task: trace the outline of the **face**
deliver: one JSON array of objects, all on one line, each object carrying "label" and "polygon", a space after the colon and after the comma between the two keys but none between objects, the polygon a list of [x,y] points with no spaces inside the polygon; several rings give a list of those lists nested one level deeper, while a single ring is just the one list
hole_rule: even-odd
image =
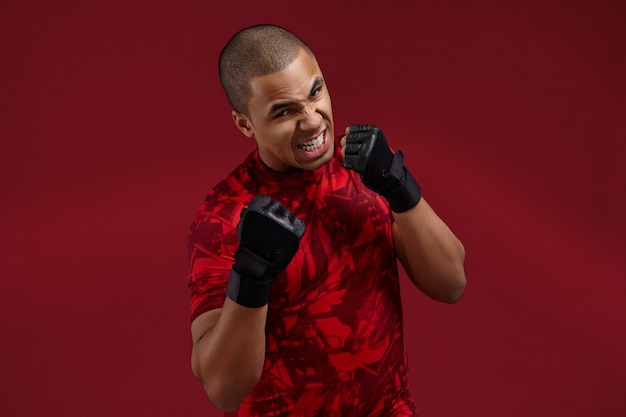
[{"label": "face", "polygon": [[249,117],[236,111],[232,113],[236,126],[247,136],[256,140],[261,160],[271,169],[278,172],[287,172],[301,169],[314,170],[331,160],[334,152],[334,135],[331,102],[321,71],[316,61],[302,48],[296,59],[284,70],[264,76],[256,77],[251,80],[252,94],[248,104]]}]

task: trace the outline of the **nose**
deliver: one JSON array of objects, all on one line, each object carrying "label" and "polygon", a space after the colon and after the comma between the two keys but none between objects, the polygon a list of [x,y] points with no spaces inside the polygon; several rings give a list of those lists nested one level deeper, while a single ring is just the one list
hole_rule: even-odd
[{"label": "nose", "polygon": [[318,131],[323,121],[323,117],[317,110],[316,106],[308,106],[304,109],[302,117],[300,121],[300,129],[304,131]]}]

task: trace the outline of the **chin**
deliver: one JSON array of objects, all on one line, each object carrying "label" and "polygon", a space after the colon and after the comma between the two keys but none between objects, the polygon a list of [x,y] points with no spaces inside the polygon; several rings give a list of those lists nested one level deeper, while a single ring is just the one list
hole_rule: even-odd
[{"label": "chin", "polygon": [[328,163],[331,161],[334,155],[334,146],[330,146],[327,152],[323,155],[318,158],[314,163],[312,168],[309,169],[314,170],[315,170]]}]

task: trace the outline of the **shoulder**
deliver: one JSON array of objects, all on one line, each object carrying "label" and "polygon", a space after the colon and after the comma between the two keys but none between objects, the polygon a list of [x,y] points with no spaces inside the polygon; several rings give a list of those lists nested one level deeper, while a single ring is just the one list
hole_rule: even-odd
[{"label": "shoulder", "polygon": [[236,225],[242,208],[246,206],[253,196],[253,192],[250,188],[251,181],[250,176],[250,172],[253,161],[253,156],[251,154],[229,174],[215,185],[209,192],[195,214],[190,229],[190,237],[210,225],[220,224],[226,227]]}]

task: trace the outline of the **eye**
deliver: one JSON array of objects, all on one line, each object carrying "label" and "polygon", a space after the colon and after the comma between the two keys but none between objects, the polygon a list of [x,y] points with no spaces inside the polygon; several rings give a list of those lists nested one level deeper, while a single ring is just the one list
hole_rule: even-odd
[{"label": "eye", "polygon": [[313,97],[317,96],[321,93],[322,89],[322,86],[318,86],[320,87],[316,87],[311,93],[311,97]]},{"label": "eye", "polygon": [[274,115],[274,119],[281,118],[287,116],[289,114],[289,110],[288,109],[284,109]]}]

